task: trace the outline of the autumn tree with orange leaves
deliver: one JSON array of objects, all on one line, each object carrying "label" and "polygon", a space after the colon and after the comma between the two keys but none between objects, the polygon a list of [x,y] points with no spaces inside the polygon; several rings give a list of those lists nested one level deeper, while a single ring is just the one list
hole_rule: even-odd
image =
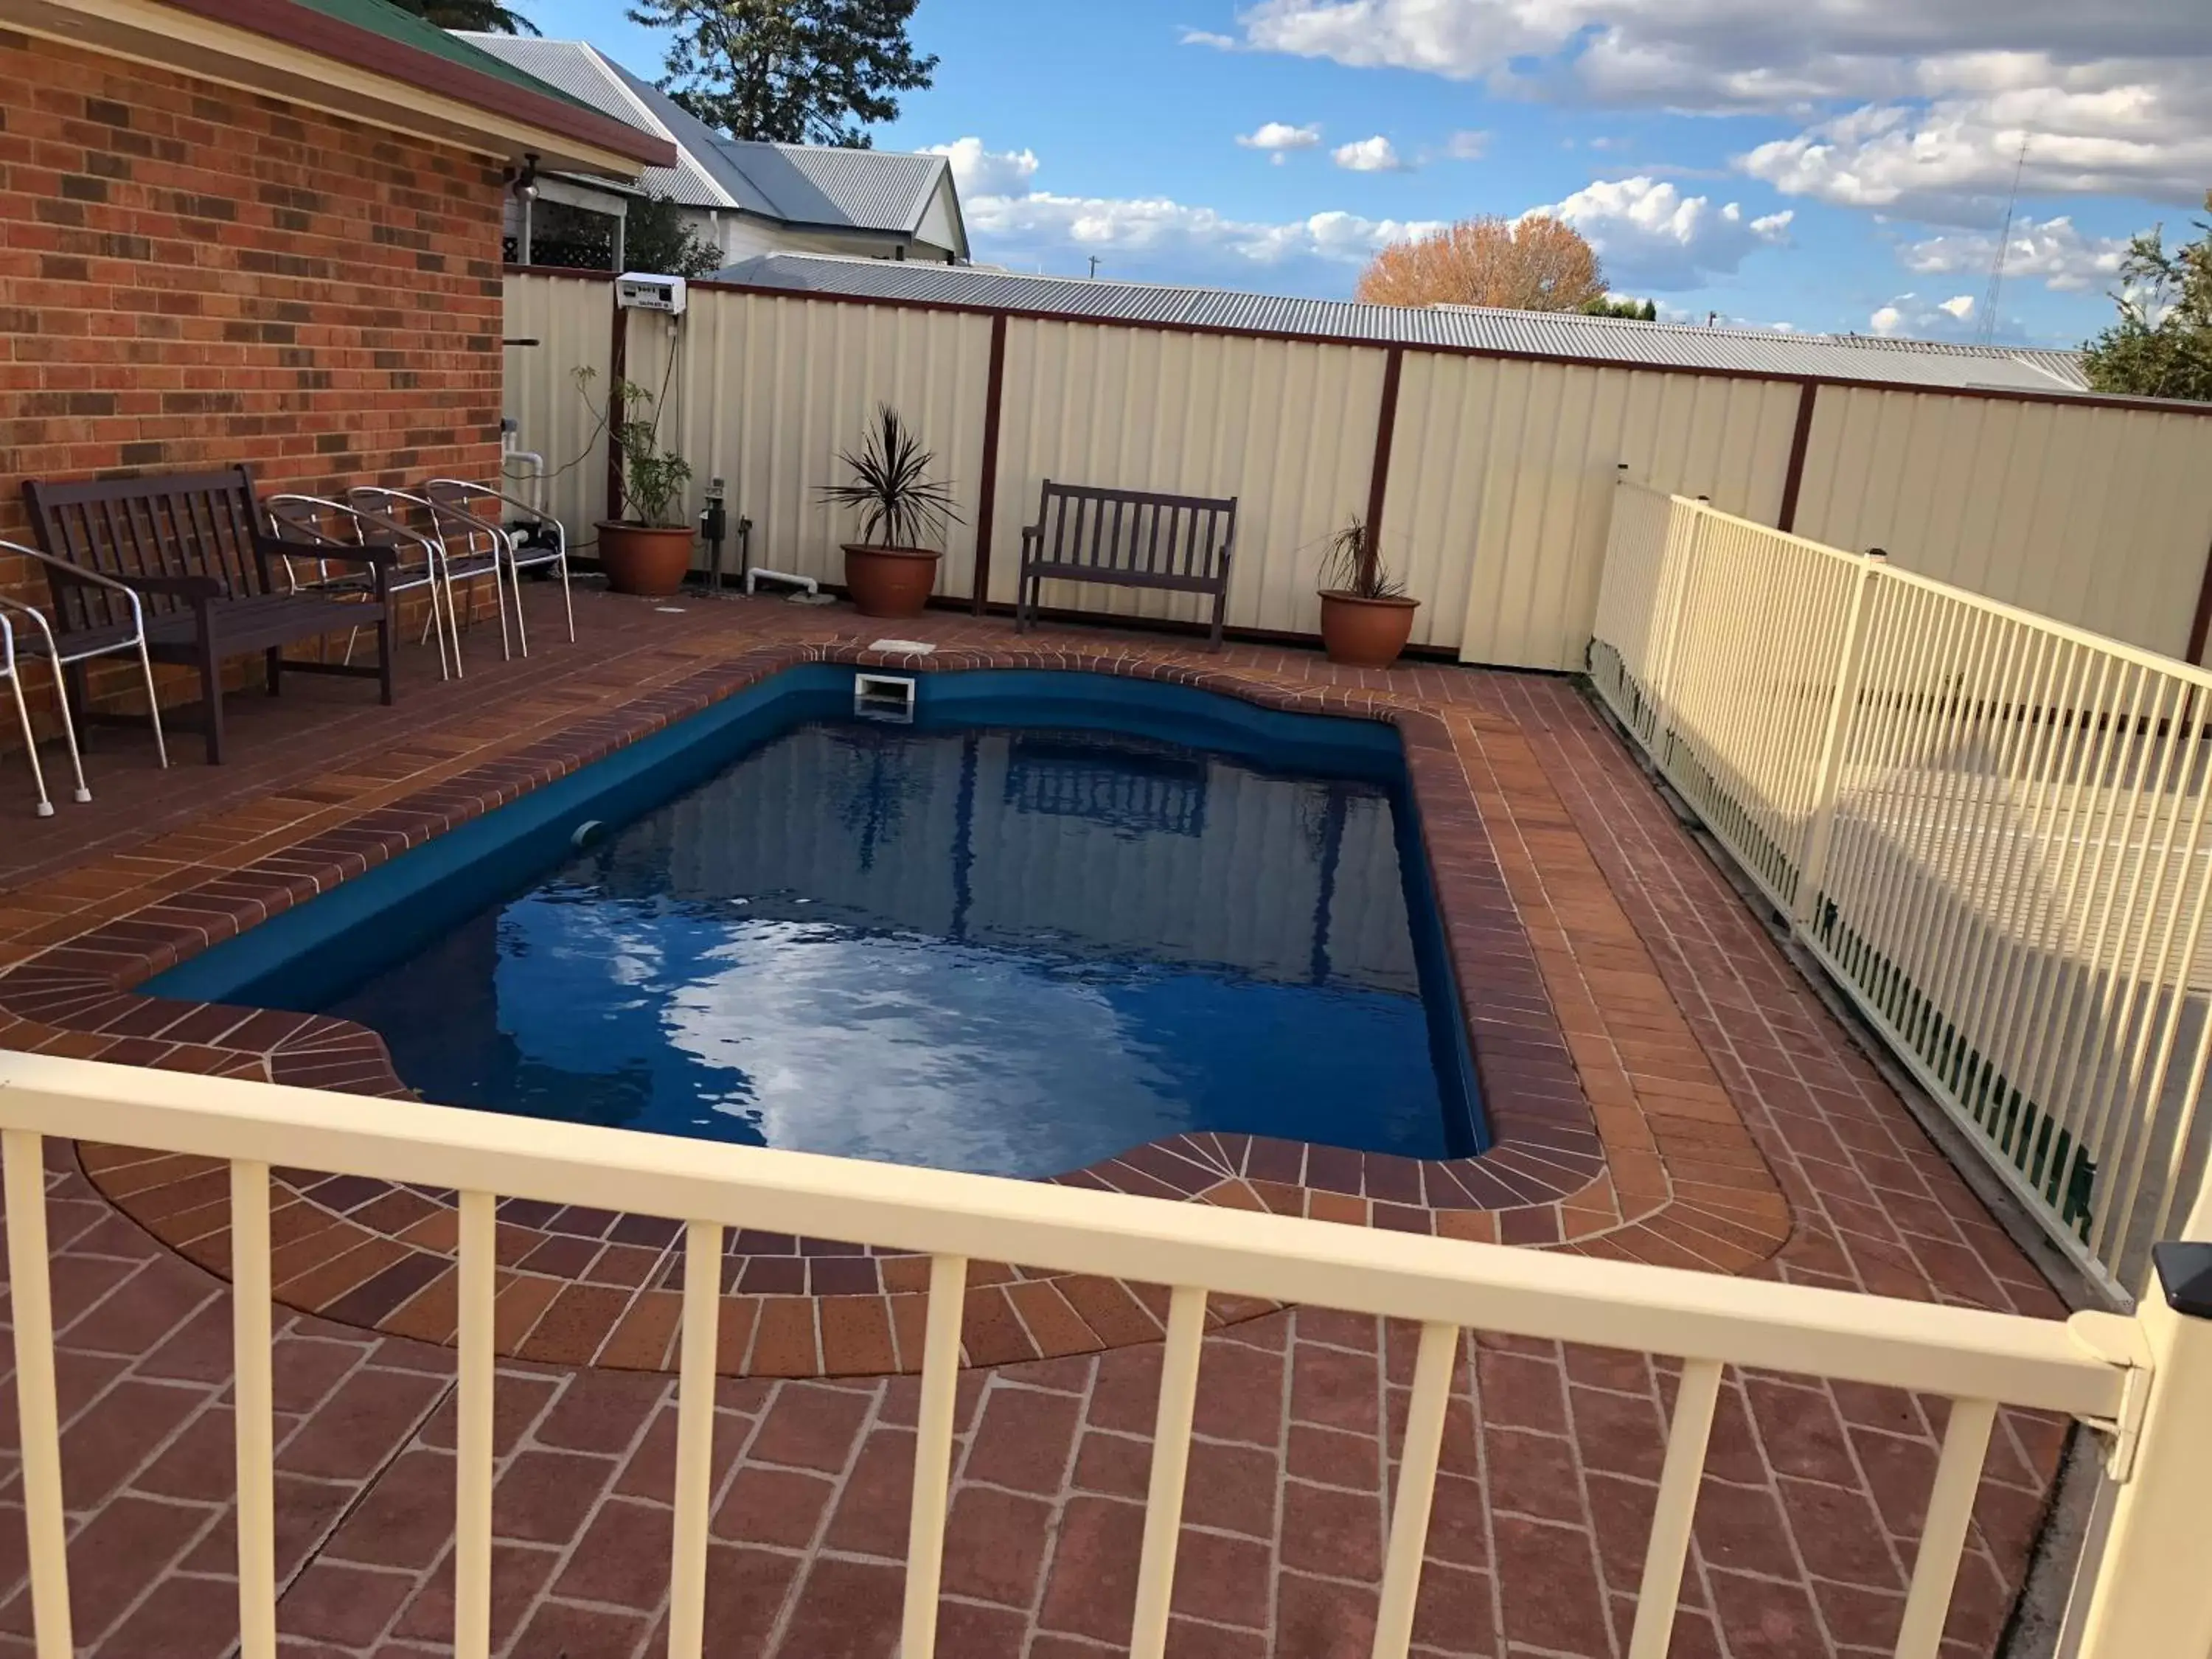
[{"label": "autumn tree with orange leaves", "polygon": [[1578,311],[1606,296],[1606,286],[1600,262],[1589,243],[1570,225],[1540,215],[1516,221],[1494,215],[1467,219],[1429,235],[1386,247],[1378,252],[1359,277],[1355,297],[1362,302],[1413,307],[1454,304],[1538,311]]}]

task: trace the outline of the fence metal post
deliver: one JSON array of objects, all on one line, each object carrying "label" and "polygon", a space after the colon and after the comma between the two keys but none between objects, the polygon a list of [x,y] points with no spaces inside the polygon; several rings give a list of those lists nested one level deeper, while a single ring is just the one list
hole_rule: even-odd
[{"label": "fence metal post", "polygon": [[1707,526],[1710,496],[1698,496],[1678,579],[1669,592],[1664,586],[1666,560],[1662,554],[1661,592],[1666,596],[1667,611],[1659,635],[1660,648],[1655,653],[1650,667],[1649,692],[1653,709],[1653,727],[1650,743],[1650,756],[1663,775],[1667,770],[1672,733],[1674,673],[1688,598],[1700,564]]},{"label": "fence metal post", "polygon": [[1865,611],[1875,574],[1887,560],[1880,549],[1870,550],[1854,571],[1838,657],[1836,684],[1816,764],[1814,793],[1794,887],[1791,921],[1795,932],[1808,939],[1817,928],[1819,898],[1832,838],[1838,794],[1851,713],[1856,708],[1866,652]]},{"label": "fence metal post", "polygon": [[2138,1306],[2135,1322],[2147,1351],[2148,1368],[2131,1376],[2131,1386],[2146,1387],[2136,1442],[2120,1449],[2128,1463],[2112,1502],[2109,1522],[2097,1560],[2083,1563],[2087,1607],[2080,1620],[2077,1659],[2203,1659],[2212,1651],[2212,1576],[2205,1572],[2204,1499],[2212,1486],[2212,1194],[2201,1195],[2187,1231],[2197,1242],[2155,1246],[2155,1276]]}]

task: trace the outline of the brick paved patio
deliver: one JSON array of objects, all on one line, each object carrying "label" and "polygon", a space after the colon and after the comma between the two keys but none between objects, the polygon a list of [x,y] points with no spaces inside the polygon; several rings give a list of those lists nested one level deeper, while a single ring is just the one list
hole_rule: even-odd
[{"label": "brick paved patio", "polygon": [[[1304,653],[1238,647],[1210,659],[1154,637],[1054,630],[1042,643],[1104,667],[1229,675],[1275,699],[1334,696],[1426,711],[1484,828],[1499,891],[1603,1150],[1604,1175],[1547,1203],[1474,1213],[1553,1215],[1572,1248],[2048,1315],[2058,1304],[1833,1025],[1565,681],[1428,667],[1346,675]],[[615,742],[642,708],[656,723],[740,671],[746,653],[866,642],[849,613],[693,599],[681,617],[603,597],[580,606],[585,642],[502,667],[477,644],[460,686],[414,678],[396,712],[319,684],[237,705],[235,768],[155,774],[126,733],[94,756],[95,804],[39,823],[0,795],[0,962],[38,963],[173,895],[280,864],[310,892],[341,853],[357,868],[389,850],[363,818],[475,774],[520,788],[581,729]],[[211,1223],[175,1253],[125,1216],[56,1148],[55,1253],[80,1639],[105,1653],[220,1654],[235,1636],[223,1517],[228,1486],[226,1235]],[[1207,1340],[1175,1650],[1188,1654],[1364,1653],[1385,1510],[1382,1423],[1402,1410],[1410,1342],[1340,1314],[1243,1308]],[[1613,1655],[1625,1638],[1672,1382],[1642,1356],[1471,1339],[1452,1420],[1417,1645],[1438,1653]],[[1709,1469],[1676,1651],[1741,1658],[1874,1652],[1895,1623],[1942,1422],[1897,1394],[1759,1376],[1729,1378]],[[1128,1615],[1157,1347],[1098,1332],[1049,1343],[1017,1311],[1024,1339],[964,1377],[944,1653],[1105,1653]],[[394,1305],[341,1320],[295,1314],[280,1338],[282,1627],[297,1653],[434,1652],[451,1604],[437,1574],[449,1532],[451,1356],[434,1321],[392,1334],[430,1279]],[[724,1383],[708,1636],[713,1653],[885,1654],[895,1638],[912,1382],[751,1377]],[[499,1638],[519,1655],[647,1652],[665,1582],[671,1384],[653,1372],[520,1364],[502,1374]],[[2008,1414],[1996,1440],[1951,1632],[1958,1656],[1993,1650],[2059,1445],[2054,1425]],[[193,1042],[87,1031],[57,1005],[0,1036],[15,1045],[252,1071],[256,1051]],[[625,1247],[609,1223],[576,1242],[527,1320],[501,1297],[510,1351],[527,1360],[553,1307]],[[25,1646],[20,1509],[0,1519],[1,1642]],[[1003,625],[938,616],[902,631],[994,654],[1015,647]],[[1389,1199],[1298,1182],[1304,1207],[1386,1225]],[[825,1298],[809,1296],[812,1365],[832,1370]],[[611,1326],[562,1356],[658,1364],[638,1347],[611,1357]],[[331,1314],[389,1263],[332,1294],[285,1298]],[[1511,942],[1455,939],[1465,989],[1471,951]],[[297,1204],[350,1225],[355,1206]]]}]

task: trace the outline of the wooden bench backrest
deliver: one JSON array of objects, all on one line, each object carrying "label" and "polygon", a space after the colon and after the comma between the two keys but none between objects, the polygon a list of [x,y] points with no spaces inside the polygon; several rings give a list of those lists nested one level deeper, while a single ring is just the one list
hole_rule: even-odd
[{"label": "wooden bench backrest", "polygon": [[1062,484],[1045,481],[1037,522],[1041,533],[1027,555],[1026,568],[1052,575],[1124,585],[1217,592],[1224,581],[1234,538],[1237,500]]},{"label": "wooden bench backrest", "polygon": [[[252,550],[256,533],[262,533],[250,471],[241,465],[218,471],[65,482],[27,481],[23,489],[40,548],[49,556],[98,574],[114,578],[203,575],[223,581],[234,595],[257,595],[267,591],[263,567]],[[129,602],[113,590],[54,583],[52,595],[61,626],[70,631],[130,622]],[[190,607],[174,595],[142,595],[149,616]]]}]

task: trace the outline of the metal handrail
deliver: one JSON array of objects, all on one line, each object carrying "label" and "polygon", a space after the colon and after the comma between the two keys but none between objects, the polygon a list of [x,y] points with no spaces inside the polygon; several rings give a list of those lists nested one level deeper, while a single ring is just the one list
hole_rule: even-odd
[{"label": "metal handrail", "polygon": [[[723,1245],[731,1227],[834,1237],[932,1257],[911,1503],[902,1653],[926,1659],[933,1652],[968,1261],[989,1259],[1171,1286],[1131,1653],[1158,1659],[1165,1640],[1207,1294],[1219,1291],[1415,1322],[1420,1326],[1373,1647],[1381,1659],[1404,1659],[1410,1634],[1453,1376],[1468,1328],[1674,1356],[1682,1364],[1629,1652],[1663,1653],[1676,1602],[1723,1364],[1744,1365],[1942,1395],[1952,1403],[1896,1648],[1907,1659],[1935,1656],[1998,1405],[2069,1413],[2114,1435],[2116,1474],[2147,1488],[2124,1503],[2170,1504],[2161,1480],[2212,1440],[2202,1411],[2159,1410],[2149,1391],[2182,1333],[2105,1313],[2068,1322],[988,1176],[755,1148],[41,1055],[0,1054],[0,1115],[33,1610],[41,1652],[69,1650],[67,1571],[44,1218],[45,1137],[83,1139],[229,1161],[239,1439],[240,1609],[246,1659],[273,1655],[275,1578],[269,1239],[271,1167],[293,1165],[457,1191],[459,1208],[456,1649],[483,1654],[489,1612],[497,1197],[679,1218],[686,1224],[670,1613],[672,1632],[696,1629],[704,1601]],[[2174,1646],[2125,1659],[2182,1659]],[[2178,1601],[2200,1591],[2192,1580],[2169,1587]]]}]

